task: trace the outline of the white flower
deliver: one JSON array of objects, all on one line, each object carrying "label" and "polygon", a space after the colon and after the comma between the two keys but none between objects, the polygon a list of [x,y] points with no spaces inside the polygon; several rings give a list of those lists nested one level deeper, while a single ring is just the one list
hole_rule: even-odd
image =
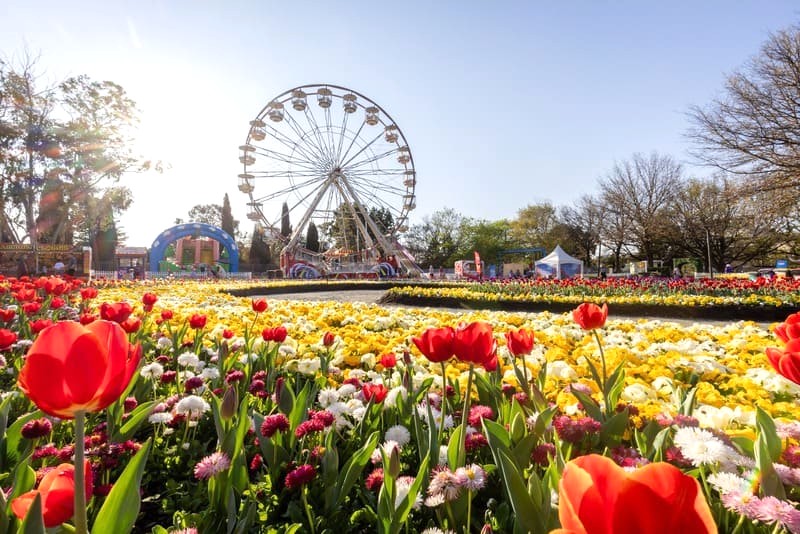
[{"label": "white flower", "polygon": [[205,381],[210,381],[218,379],[221,376],[217,367],[207,367],[209,368],[204,368],[200,375]]},{"label": "white flower", "polygon": [[401,386],[397,386],[390,389],[384,401],[385,409],[390,408],[395,408],[397,404],[397,400],[400,395],[403,399],[407,399],[408,395],[408,392],[405,387]]},{"label": "white flower", "polygon": [[709,431],[694,427],[684,427],[677,430],[674,437],[674,444],[679,447],[684,457],[691,461],[693,465],[698,466],[706,464],[715,464],[728,460],[728,455],[727,446]]},{"label": "white flower", "polygon": [[157,340],[156,345],[158,349],[163,350],[171,348],[173,345],[171,339],[165,336],[162,336]]},{"label": "white flower", "polygon": [[655,398],[656,396],[655,392],[644,384],[638,383],[633,383],[624,388],[621,394],[622,399],[631,403],[642,403],[647,400]]},{"label": "white flower", "polygon": [[334,388],[329,387],[321,390],[318,395],[318,401],[321,406],[325,408],[334,403],[338,401],[340,397],[338,391]]},{"label": "white flower", "polygon": [[486,473],[481,466],[475,464],[471,464],[465,467],[461,467],[456,470],[455,474],[462,486],[471,491],[475,491],[483,488],[486,482]]},{"label": "white flower", "polygon": [[303,359],[298,361],[297,368],[298,372],[308,375],[314,375],[320,368],[320,362],[317,358],[309,359]]},{"label": "white flower", "polygon": [[411,436],[410,432],[407,428],[402,425],[396,425],[391,427],[386,431],[385,435],[385,439],[388,441],[394,441],[401,448],[410,442]]},{"label": "white flower", "polygon": [[154,362],[143,366],[140,370],[140,374],[143,378],[155,380],[159,379],[163,374],[164,370],[162,365],[157,362]]},{"label": "white flower", "polygon": [[713,473],[708,476],[708,481],[720,494],[737,493],[741,493],[743,494],[751,492],[751,482],[733,473],[722,472],[720,473]]},{"label": "white flower", "polygon": [[185,352],[178,356],[177,361],[178,364],[184,367],[195,367],[199,362],[199,358],[193,353],[189,352]]},{"label": "white flower", "polygon": [[198,396],[194,395],[190,395],[179,400],[175,406],[176,413],[181,414],[185,414],[191,417],[194,416],[200,416],[201,414],[210,410],[210,406],[205,400]]},{"label": "white flower", "polygon": [[557,360],[548,364],[547,371],[548,371],[548,375],[554,377],[565,380],[572,380],[577,379],[578,375],[569,365],[569,364],[561,360]]},{"label": "white flower", "polygon": [[371,369],[375,366],[376,362],[376,355],[373,353],[367,353],[361,356],[361,364]]},{"label": "white flower", "polygon": [[158,413],[153,413],[148,417],[148,421],[153,424],[163,424],[167,423],[171,421],[173,417],[171,413],[167,412],[160,412]]},{"label": "white flower", "polygon": [[358,389],[352,384],[344,384],[339,387],[337,391],[340,398],[352,396]]}]

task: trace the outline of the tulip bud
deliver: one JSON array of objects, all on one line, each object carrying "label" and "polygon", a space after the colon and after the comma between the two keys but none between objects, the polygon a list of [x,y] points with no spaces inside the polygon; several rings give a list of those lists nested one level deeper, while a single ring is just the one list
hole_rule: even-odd
[{"label": "tulip bud", "polygon": [[335,340],[335,336],[330,332],[328,331],[324,333],[323,340],[323,345],[326,347],[331,347]]},{"label": "tulip bud", "polygon": [[401,469],[399,454],[399,447],[392,447],[389,460],[389,467],[388,471],[395,480],[399,476]]},{"label": "tulip bud", "polygon": [[493,530],[490,524],[487,523],[486,522],[481,530],[481,534],[493,534],[494,531]]},{"label": "tulip bud", "polygon": [[229,386],[225,392],[221,403],[220,412],[220,416],[225,420],[231,419],[236,412],[238,407],[238,395],[236,387]]}]

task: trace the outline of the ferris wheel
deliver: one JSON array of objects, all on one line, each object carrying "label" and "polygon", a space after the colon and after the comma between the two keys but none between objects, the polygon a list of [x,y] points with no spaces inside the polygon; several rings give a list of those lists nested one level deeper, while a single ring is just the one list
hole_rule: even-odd
[{"label": "ferris wheel", "polygon": [[415,208],[416,173],[409,145],[399,127],[386,111],[366,96],[344,87],[328,84],[313,84],[293,88],[273,98],[250,123],[245,144],[241,145],[239,159],[245,168],[239,176],[238,189],[249,196],[248,218],[262,224],[270,241],[281,244],[281,266],[289,276],[299,267],[319,271],[362,272],[390,259],[388,269],[402,267],[409,271],[419,270],[411,257],[398,241],[398,235],[407,230],[409,212]]}]

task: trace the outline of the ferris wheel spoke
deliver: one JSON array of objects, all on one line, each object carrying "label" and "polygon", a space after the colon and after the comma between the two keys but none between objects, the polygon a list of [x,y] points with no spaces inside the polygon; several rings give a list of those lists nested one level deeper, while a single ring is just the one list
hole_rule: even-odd
[{"label": "ferris wheel spoke", "polygon": [[316,155],[316,159],[330,159],[330,154],[315,144],[309,136],[309,132],[306,132],[292,116],[288,112],[285,116],[285,121],[294,132],[299,140],[297,144],[305,143],[306,146]]},{"label": "ferris wheel spoke", "polygon": [[280,170],[258,171],[254,170],[249,173],[256,177],[271,178],[295,177],[293,176],[302,177],[324,177],[324,174],[320,171]]},{"label": "ferris wheel spoke", "polygon": [[286,196],[297,191],[300,191],[312,186],[316,183],[320,183],[324,182],[324,176],[319,178],[295,183],[290,186],[268,194],[258,199],[261,202],[266,202]]},{"label": "ferris wheel spoke", "polygon": [[374,181],[356,181],[354,180],[350,182],[359,190],[372,194],[378,192],[382,192],[388,195],[392,195],[401,198],[406,192],[405,188],[401,188],[387,184],[380,184]]},{"label": "ferris wheel spoke", "polygon": [[359,149],[359,151],[341,165],[342,169],[348,167],[352,161],[360,155],[372,145],[384,136],[382,132],[366,144]]},{"label": "ferris wheel spoke", "polygon": [[325,109],[324,117],[325,115],[325,130],[327,133],[328,140],[329,142],[328,146],[330,149],[331,159],[333,155],[333,148],[335,144],[335,141],[333,133],[333,125],[331,116],[330,107]]},{"label": "ferris wheel spoke", "polygon": [[274,135],[273,138],[293,152],[296,150],[302,154],[309,162],[314,161],[318,158],[315,155],[310,153],[300,144],[276,128],[268,124],[266,126],[271,130]]},{"label": "ferris wheel spoke", "polygon": [[334,162],[337,166],[340,161],[339,155],[341,152],[345,136],[347,132],[347,125],[350,113],[345,112],[343,115],[337,146],[334,157]]},{"label": "ferris wheel spoke", "polygon": [[325,143],[323,137],[320,133],[320,128],[313,113],[310,112],[308,106],[305,107],[304,113],[311,129],[317,141],[319,147],[325,146]]},{"label": "ferris wheel spoke", "polygon": [[386,195],[382,196],[378,194],[372,189],[365,187],[361,187],[357,184],[351,184],[356,192],[357,191],[360,196],[370,199],[372,203],[381,205],[390,209],[391,212],[395,213],[399,213],[399,210],[392,208],[393,204],[390,200],[392,196],[394,201],[401,200],[403,195],[399,195],[395,192],[391,192]]},{"label": "ferris wheel spoke", "polygon": [[375,174],[378,174],[386,176],[404,176],[408,169],[404,168],[384,168],[370,169],[366,168],[364,169],[353,169],[347,171],[347,176],[352,176],[356,177]]},{"label": "ferris wheel spoke", "polygon": [[290,155],[268,149],[259,146],[256,150],[256,154],[261,155],[274,160],[293,165],[309,170],[317,170],[310,161],[296,159]]},{"label": "ferris wheel spoke", "polygon": [[360,160],[346,167],[346,171],[349,171],[355,168],[361,167],[368,164],[375,162],[390,156],[398,151],[397,147],[387,151],[379,154],[374,155],[366,159]]},{"label": "ferris wheel spoke", "polygon": [[353,146],[355,142],[360,136],[361,132],[363,129],[366,123],[365,121],[362,121],[357,132],[352,138],[347,148],[343,154],[341,154],[341,149],[337,157],[337,163],[341,168],[342,163],[348,155]]}]

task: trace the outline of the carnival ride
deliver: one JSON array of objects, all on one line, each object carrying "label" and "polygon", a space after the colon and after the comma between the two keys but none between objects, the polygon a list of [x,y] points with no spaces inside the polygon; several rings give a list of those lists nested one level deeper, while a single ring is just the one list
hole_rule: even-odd
[{"label": "carnival ride", "polygon": [[416,175],[409,145],[398,125],[384,109],[365,96],[347,88],[328,84],[313,84],[293,88],[273,98],[250,123],[245,143],[239,147],[243,171],[238,177],[238,189],[249,196],[248,218],[264,226],[266,240],[281,247],[281,267],[285,276],[307,278],[329,275],[341,277],[392,276],[399,273],[415,275],[422,271],[397,238],[407,229],[409,213],[416,205]]}]

